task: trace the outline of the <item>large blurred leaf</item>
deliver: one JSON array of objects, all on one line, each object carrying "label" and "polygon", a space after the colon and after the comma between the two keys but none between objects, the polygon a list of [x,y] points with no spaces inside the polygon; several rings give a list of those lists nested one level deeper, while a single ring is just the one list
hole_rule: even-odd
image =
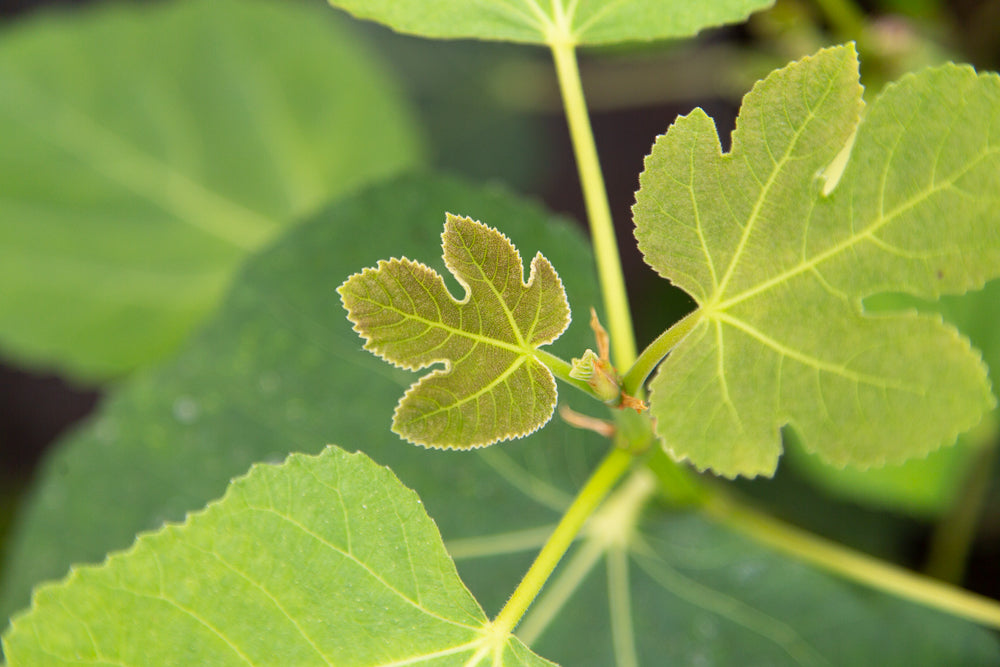
[{"label": "large blurred leaf", "polygon": [[3,640],[9,666],[77,665],[83,662],[156,665],[383,665],[388,664],[551,665],[531,654],[518,640],[486,631],[488,619],[460,580],[438,532],[416,495],[385,469],[361,454],[350,454],[331,446],[317,457],[293,455],[281,466],[258,465],[230,486],[225,497],[178,524],[140,537],[129,551],[112,555],[103,565],[75,568],[64,582],[38,589],[31,611],[15,620]]},{"label": "large blurred leaf", "polygon": [[695,3],[685,0],[484,0],[474,2],[463,0],[330,0],[331,4],[362,18],[378,21],[402,32],[437,38],[471,38],[541,44],[545,43],[602,44],[692,36],[702,29],[743,20],[751,13],[769,6],[774,0],[711,0]]},{"label": "large blurred leaf", "polygon": [[[1000,658],[1000,645],[990,632],[829,576],[791,558],[780,555],[696,515],[650,507],[637,517],[634,508],[653,485],[638,474],[615,495],[519,628],[519,636],[536,651],[566,665],[649,665],[712,665],[736,667],[790,665],[870,665],[906,667],[910,665],[995,665]],[[459,561],[465,582],[478,594],[476,582],[466,574]],[[560,599],[567,588],[573,597]]]},{"label": "large blurred leaf", "polygon": [[92,380],[127,371],[166,354],[217,301],[241,259],[294,220],[335,196],[414,163],[417,144],[409,113],[378,63],[324,6],[254,0],[191,0],[140,8],[117,3],[91,11],[46,15],[17,25],[0,36],[0,350],[23,361],[59,367]]},{"label": "large blurred leaf", "polygon": [[[409,445],[390,433],[388,414],[413,374],[390,367],[364,351],[338,303],[335,288],[346,276],[387,256],[437,257],[443,211],[463,212],[500,228],[520,247],[541,250],[560,273],[578,321],[552,346],[564,358],[594,343],[581,314],[598,301],[588,250],[578,234],[505,197],[447,182],[415,178],[376,188],[323,214],[251,263],[213,323],[169,366],[136,380],[106,404],[103,414],[46,462],[39,485],[20,521],[3,584],[3,611],[27,604],[29,586],[44,578],[63,576],[71,561],[99,561],[106,550],[129,545],[133,534],[205,503],[254,460],[281,460],[289,449],[316,452],[327,441],[365,443],[364,450],[416,490],[439,527],[466,583],[489,614],[499,611],[606,444],[555,420],[530,438],[469,453],[430,451]],[[626,665],[632,650],[645,665],[698,663],[702,657],[732,664],[820,663],[828,652],[834,664],[861,664],[875,654],[882,664],[918,664],[930,655],[944,656],[942,664],[986,664],[1000,657],[995,638],[976,627],[840,581],[755,546],[695,516],[668,512],[650,504],[657,490],[648,475],[638,474],[613,495],[518,630],[547,657],[573,665]],[[561,387],[560,399],[587,410],[584,394]],[[376,219],[378,234],[358,233]],[[928,644],[913,641],[916,627]]]},{"label": "large blurred leaf", "polygon": [[[73,561],[99,561],[108,550],[127,547],[137,531],[156,528],[164,519],[176,520],[220,494],[229,480],[255,462],[282,460],[289,451],[317,452],[327,442],[366,443],[365,450],[377,460],[399,470],[404,483],[418,491],[447,536],[478,535],[485,524],[497,530],[522,526],[524,516],[551,523],[577,483],[583,480],[601,447],[596,439],[555,422],[539,436],[508,444],[497,454],[459,454],[424,450],[402,441],[390,431],[393,406],[413,378],[413,373],[393,368],[363,350],[335,290],[352,272],[392,255],[420,256],[444,274],[439,235],[445,211],[460,211],[502,228],[516,245],[539,250],[561,267],[572,310],[584,312],[598,300],[587,247],[581,236],[563,224],[553,224],[541,211],[488,191],[472,189],[453,182],[413,178],[375,188],[325,212],[251,263],[210,325],[186,347],[175,363],[137,377],[107,401],[100,416],[68,441],[44,463],[40,481],[18,526],[0,586],[0,614],[26,604],[31,585],[42,579],[62,576]],[[551,348],[566,358],[592,344],[586,322],[572,326]],[[456,494],[489,500],[479,515],[454,511]],[[531,496],[511,491],[510,483],[520,484]],[[539,497],[549,509],[538,516]],[[461,289],[449,278],[452,292]],[[522,469],[531,460],[531,475]]]}]

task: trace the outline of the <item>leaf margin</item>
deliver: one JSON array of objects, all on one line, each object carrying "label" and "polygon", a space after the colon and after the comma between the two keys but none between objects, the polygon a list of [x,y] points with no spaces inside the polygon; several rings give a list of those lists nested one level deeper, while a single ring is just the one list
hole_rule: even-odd
[{"label": "leaf margin", "polygon": [[[498,443],[525,437],[539,430],[552,419],[558,400],[558,392],[552,367],[541,359],[540,347],[555,342],[569,327],[573,318],[568,297],[560,276],[547,258],[539,250],[531,260],[528,280],[524,280],[524,262],[519,250],[507,235],[498,229],[470,217],[446,213],[446,221],[441,236],[442,257],[447,271],[465,293],[460,300],[456,298],[445,282],[443,275],[424,263],[404,257],[378,260],[375,268],[368,267],[351,275],[336,289],[354,331],[364,340],[363,349],[397,368],[410,371],[419,371],[441,365],[410,384],[395,406],[391,430],[408,442],[425,448],[466,451],[484,448]],[[433,379],[446,377],[455,371],[454,364],[450,359],[437,356],[418,362],[401,361],[380,348],[378,343],[364,329],[362,323],[355,320],[348,299],[348,285],[397,266],[404,266],[418,271],[440,288],[443,297],[451,305],[462,306],[470,303],[473,291],[470,285],[462,276],[462,269],[449,259],[450,250],[455,243],[451,239],[460,235],[457,227],[464,224],[499,244],[509,253],[519,276],[515,290],[529,290],[541,280],[547,280],[558,295],[558,303],[563,315],[562,324],[550,334],[540,338],[529,335],[530,340],[526,340],[510,309],[500,294],[493,293],[505,312],[512,331],[523,347],[494,340],[485,342],[518,355],[494,381],[511,374],[525,364],[532,364],[539,372],[537,378],[532,377],[532,383],[537,389],[539,381],[543,386],[548,405],[544,415],[518,429],[505,428],[500,436],[482,436],[466,443],[440,442],[415,436],[404,429],[401,414]],[[440,326],[459,335],[471,337],[467,331],[447,325]],[[472,260],[481,271],[482,265]]]}]

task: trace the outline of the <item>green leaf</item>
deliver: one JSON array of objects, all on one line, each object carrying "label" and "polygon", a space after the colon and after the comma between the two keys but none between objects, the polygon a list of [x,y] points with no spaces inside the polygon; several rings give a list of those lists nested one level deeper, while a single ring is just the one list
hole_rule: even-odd
[{"label": "green leaf", "polygon": [[499,637],[489,631],[489,621],[458,576],[437,529],[415,495],[390,472],[361,454],[350,454],[331,446],[318,456],[293,455],[281,466],[259,465],[231,484],[225,496],[183,522],[140,537],[129,551],[111,555],[103,565],[74,568],[65,581],[37,589],[32,609],[14,620],[3,641],[9,665],[76,665],[83,661],[109,664],[296,665],[455,664],[548,665],[511,636]]},{"label": "green leaf", "polygon": [[341,194],[414,164],[419,147],[411,115],[376,58],[325,8],[296,3],[249,0],[192,0],[138,7],[119,2],[89,10],[39,15],[3,32],[0,57],[0,350],[23,363],[57,367],[81,379],[100,380],[142,366],[168,354],[217,303],[243,258],[282,232],[291,222]]},{"label": "green leaf", "polygon": [[[910,460],[899,466],[889,466],[861,471],[850,468],[841,469],[826,465],[816,457],[807,455],[792,440],[792,447],[786,447],[790,463],[819,485],[834,494],[872,505],[890,508],[917,516],[940,517],[950,510],[968,487],[969,479],[982,457],[981,447],[996,447],[998,434],[998,416],[996,409],[973,430],[961,434],[955,447],[944,448],[931,453],[926,458]],[[940,301],[929,302],[898,294],[881,295],[865,301],[867,310],[881,311],[915,308],[922,311],[938,313],[970,338],[973,345],[982,352],[994,385],[997,371],[1000,367],[1000,281],[993,280],[982,290],[961,295],[944,296]]]},{"label": "green leaf", "polygon": [[404,258],[385,261],[350,277],[338,290],[355,329],[366,340],[364,348],[403,369],[419,370],[440,362],[446,367],[427,375],[408,389],[395,410],[392,429],[410,442],[426,446],[465,449],[525,436],[550,421],[557,396],[553,374],[537,357],[537,347],[553,342],[569,326],[570,312],[562,284],[549,261],[539,253],[532,260],[529,281],[524,284],[522,259],[510,240],[497,230],[473,220],[448,214],[442,238],[445,264],[468,293],[459,302],[450,295],[441,276],[426,265]]},{"label": "green leaf", "polygon": [[[656,487],[644,470],[628,480],[591,522],[591,526],[518,628],[518,636],[534,650],[566,665],[721,665],[857,665],[873,663],[903,667],[909,664],[988,666],[1000,659],[1000,644],[990,632],[948,616],[846,582],[775,552],[693,513],[673,512],[647,504]],[[478,590],[459,560],[460,572],[473,591]]]},{"label": "green leaf", "polygon": [[431,5],[423,0],[330,0],[331,4],[360,18],[378,21],[398,31],[433,38],[470,38],[553,45],[559,43],[590,45],[674,38],[691,36],[705,28],[742,21],[752,13],[770,6],[774,0],[715,0],[693,4],[684,0],[572,0],[568,2],[561,0],[482,0],[474,3],[463,0],[436,0]]},{"label": "green leaf", "polygon": [[[98,418],[70,437],[43,463],[40,478],[11,534],[0,584],[0,617],[28,603],[31,587],[41,580],[63,576],[73,562],[99,562],[109,550],[127,548],[138,531],[157,529],[163,520],[177,520],[220,494],[230,479],[258,461],[280,461],[291,451],[315,453],[327,442],[363,443],[367,454],[398,472],[406,485],[417,490],[446,535],[456,537],[480,534],[483,525],[512,530],[559,520],[558,501],[570,497],[606,448],[603,439],[555,421],[545,429],[544,447],[536,435],[506,445],[499,454],[486,455],[490,450],[464,454],[411,447],[390,431],[392,408],[413,377],[364,351],[333,289],[355,270],[397,253],[439,259],[431,265],[442,273],[440,235],[442,212],[451,206],[488,220],[502,220],[511,238],[565,266],[569,304],[582,312],[600,300],[588,245],[579,231],[505,194],[446,179],[414,176],[388,181],[326,210],[250,261],[220,310],[170,364],[138,375],[108,397]],[[573,327],[551,346],[565,357],[593,343],[589,327]],[[582,411],[588,399],[579,391],[560,398]],[[523,570],[498,594],[502,605]],[[475,511],[455,501],[456,496],[478,500]],[[379,220],[378,234],[358,233]]]},{"label": "green leaf", "polygon": [[[132,379],[106,401],[98,417],[64,442],[46,461],[12,537],[0,587],[0,616],[28,603],[31,586],[44,579],[63,576],[72,562],[100,562],[108,550],[128,547],[137,531],[153,529],[205,504],[255,461],[281,461],[290,450],[319,452],[325,442],[355,442],[417,492],[439,528],[465,582],[489,616],[498,612],[607,446],[605,439],[554,420],[543,430],[507,445],[459,453],[410,447],[389,431],[387,415],[412,376],[363,351],[331,288],[353,270],[397,253],[416,258],[438,255],[441,212],[449,208],[500,222],[517,245],[537,249],[561,269],[571,307],[582,313],[600,300],[587,243],[578,231],[509,196],[448,180],[414,176],[375,187],[332,207],[250,261],[221,310],[170,364]],[[643,474],[626,483],[578,542],[517,631],[537,652],[563,664],[602,667],[625,662],[632,645],[641,664],[789,664],[788,645],[799,654],[827,656],[832,664],[866,664],[872,655],[886,656],[883,664],[996,664],[1000,651],[994,634],[975,626],[844,582],[759,547],[695,515],[670,510],[657,501],[655,483]],[[592,344],[592,331],[581,324],[570,328],[552,347],[565,357]],[[559,399],[580,412],[594,403],[580,392],[563,392]],[[357,233],[378,219],[378,234]]]},{"label": "green leaf", "polygon": [[[651,404],[659,435],[672,455],[726,476],[772,474],[781,451],[779,428],[790,424],[808,449],[835,465],[869,466],[897,462],[933,451],[977,423],[993,403],[981,358],[958,333],[935,317],[912,313],[864,314],[861,299],[884,291],[906,291],[929,298],[978,288],[1000,268],[996,213],[1000,200],[1000,156],[995,109],[1000,105],[1000,78],[954,64],[912,75],[887,88],[863,115],[854,48],[832,48],[773,73],[746,96],[729,153],[722,154],[713,122],[700,110],[678,119],[647,159],[635,207],[636,236],[649,265],[696,298],[702,321],[667,359],[652,382]],[[850,143],[854,144],[839,181],[826,168]]]}]

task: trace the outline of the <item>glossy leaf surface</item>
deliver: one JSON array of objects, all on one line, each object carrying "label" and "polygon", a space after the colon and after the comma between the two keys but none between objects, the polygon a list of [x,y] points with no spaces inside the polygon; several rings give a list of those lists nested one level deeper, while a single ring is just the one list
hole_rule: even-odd
[{"label": "glossy leaf surface", "polygon": [[404,258],[388,260],[352,276],[338,289],[355,329],[365,340],[365,348],[401,368],[416,371],[441,362],[446,367],[425,376],[408,390],[394,412],[393,430],[414,444],[447,448],[471,448],[526,435],[549,422],[557,397],[554,376],[536,356],[536,347],[553,342],[569,326],[570,314],[562,284],[549,261],[538,253],[532,261],[529,280],[524,284],[522,260],[517,250],[502,233],[477,221],[449,214],[442,237],[445,264],[467,292],[459,302],[450,295],[440,274],[421,263]]},{"label": "glossy leaf surface", "polygon": [[[885,90],[863,114],[856,57],[851,46],[825,50],[768,76],[745,97],[729,154],[722,154],[714,124],[700,109],[676,121],[647,159],[635,208],[636,236],[649,265],[693,296],[703,314],[698,327],[671,353],[652,382],[651,404],[660,437],[671,454],[726,476],[772,474],[781,451],[779,429],[787,423],[800,435],[805,447],[833,464],[868,467],[927,454],[976,424],[994,404],[982,360],[963,337],[937,317],[912,313],[865,315],[861,299],[883,291],[906,291],[929,298],[979,288],[1000,269],[1000,242],[996,214],[1000,200],[1000,157],[996,109],[1000,103],[1000,78],[952,65],[908,76]],[[858,127],[843,173],[828,167],[849,145]]]},{"label": "glossy leaf surface", "polygon": [[346,192],[415,164],[420,147],[410,113],[380,64],[328,9],[302,3],[255,0],[192,0],[143,6],[123,3],[31,17],[4,31],[0,44],[0,351],[24,364],[52,366],[86,380],[102,380],[162,358],[215,306],[244,257],[279,235],[292,221]]}]

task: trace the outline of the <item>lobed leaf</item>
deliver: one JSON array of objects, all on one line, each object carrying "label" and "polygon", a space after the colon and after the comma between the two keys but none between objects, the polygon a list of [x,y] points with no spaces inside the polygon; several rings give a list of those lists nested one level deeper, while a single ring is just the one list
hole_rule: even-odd
[{"label": "lobed leaf", "polygon": [[523,283],[523,263],[517,250],[503,234],[474,220],[448,214],[442,238],[445,264],[468,293],[458,302],[449,293],[441,276],[429,267],[405,258],[385,261],[350,277],[338,290],[356,331],[365,338],[365,348],[399,367],[416,371],[441,362],[445,367],[423,377],[405,393],[394,413],[393,430],[414,444],[448,448],[472,448],[523,436],[538,429],[552,417],[557,395],[553,373],[537,358],[536,349],[557,339],[570,323],[570,311],[561,282],[551,265],[539,252],[532,261],[529,281]]},{"label": "lobed leaf", "polygon": [[[29,603],[31,586],[47,578],[62,577],[73,562],[100,562],[109,550],[128,548],[138,531],[151,530],[202,506],[255,461],[282,461],[290,451],[318,452],[329,441],[353,442],[417,492],[438,527],[465,583],[489,615],[499,611],[606,448],[607,440],[555,419],[542,431],[505,446],[475,450],[457,461],[451,452],[404,446],[385,426],[385,416],[411,377],[363,351],[328,288],[351,270],[400,251],[411,257],[431,257],[439,247],[437,235],[424,232],[440,225],[440,212],[450,206],[491,219],[506,220],[510,236],[541,251],[560,268],[571,306],[578,310],[600,300],[587,242],[577,228],[509,195],[447,179],[416,174],[370,188],[329,208],[250,261],[220,310],[174,361],[122,384],[90,422],[67,438],[49,455],[10,535],[0,588],[0,617]],[[762,664],[823,664],[864,665],[876,654],[884,665],[996,665],[1000,652],[996,635],[981,627],[838,579],[762,547],[697,515],[665,508],[648,473],[642,472],[622,485],[589,525],[519,627],[518,636],[535,651],[565,665]],[[594,342],[587,327],[572,327],[553,345],[564,357]],[[580,411],[594,403],[581,392],[563,392],[559,400]],[[378,219],[380,234],[357,233]]]},{"label": "lobed leaf", "polygon": [[[833,467],[803,452],[793,439],[790,448],[786,439],[786,454],[789,463],[827,491],[855,501],[924,517],[940,517],[953,508],[963,494],[984,458],[984,448],[996,447],[998,436],[998,412],[996,408],[976,427],[960,436],[955,446],[938,450],[921,459],[911,459],[901,465],[863,470]],[[898,310],[902,308],[915,308],[921,311],[941,313],[945,321],[957,327],[982,354],[994,383],[1000,366],[1000,281],[994,279],[981,290],[960,295],[947,295],[934,303],[900,294],[881,295],[865,301],[867,310]]]},{"label": "lobed leaf", "polygon": [[85,380],[101,380],[135,370],[169,354],[218,302],[244,258],[332,198],[414,165],[420,151],[414,118],[377,59],[327,10],[298,3],[257,0],[195,0],[146,6],[122,3],[34,16],[4,31],[0,46],[0,351],[20,362],[51,367]]},{"label": "lobed leaf", "polygon": [[386,665],[390,664],[549,665],[511,636],[495,638],[484,613],[459,578],[433,521],[428,517],[415,493],[402,485],[392,472],[359,453],[351,454],[332,446],[317,456],[293,455],[282,465],[255,465],[248,475],[233,482],[223,498],[178,524],[139,537],[130,550],[112,555],[101,566],[75,567],[64,581],[37,589],[31,610],[14,619],[3,640],[8,666],[100,664],[133,665]]},{"label": "lobed leaf", "polygon": [[[906,291],[929,298],[980,287],[1000,270],[1000,234],[996,214],[1000,200],[1000,78],[954,64],[908,76],[886,89],[863,115],[855,50],[846,46],[828,49],[771,74],[746,96],[728,154],[722,153],[713,123],[700,109],[680,119],[656,143],[646,163],[634,209],[636,234],[647,263],[696,298],[702,321],[670,355],[651,384],[651,407],[660,437],[671,454],[726,476],[772,474],[781,450],[779,429],[787,423],[800,435],[805,447],[835,465],[872,466],[927,454],[976,424],[993,403],[982,360],[958,332],[935,316],[912,313],[865,314],[861,300],[882,291]],[[840,177],[827,165],[850,153]]]},{"label": "lobed leaf", "polygon": [[741,21],[754,12],[770,6],[774,0],[716,0],[694,3],[683,0],[539,0],[437,0],[431,5],[422,0],[330,0],[331,4],[361,18],[377,21],[401,32],[436,38],[470,38],[540,44],[568,43],[582,45],[609,44],[629,41],[666,39],[691,36],[706,28]]}]

